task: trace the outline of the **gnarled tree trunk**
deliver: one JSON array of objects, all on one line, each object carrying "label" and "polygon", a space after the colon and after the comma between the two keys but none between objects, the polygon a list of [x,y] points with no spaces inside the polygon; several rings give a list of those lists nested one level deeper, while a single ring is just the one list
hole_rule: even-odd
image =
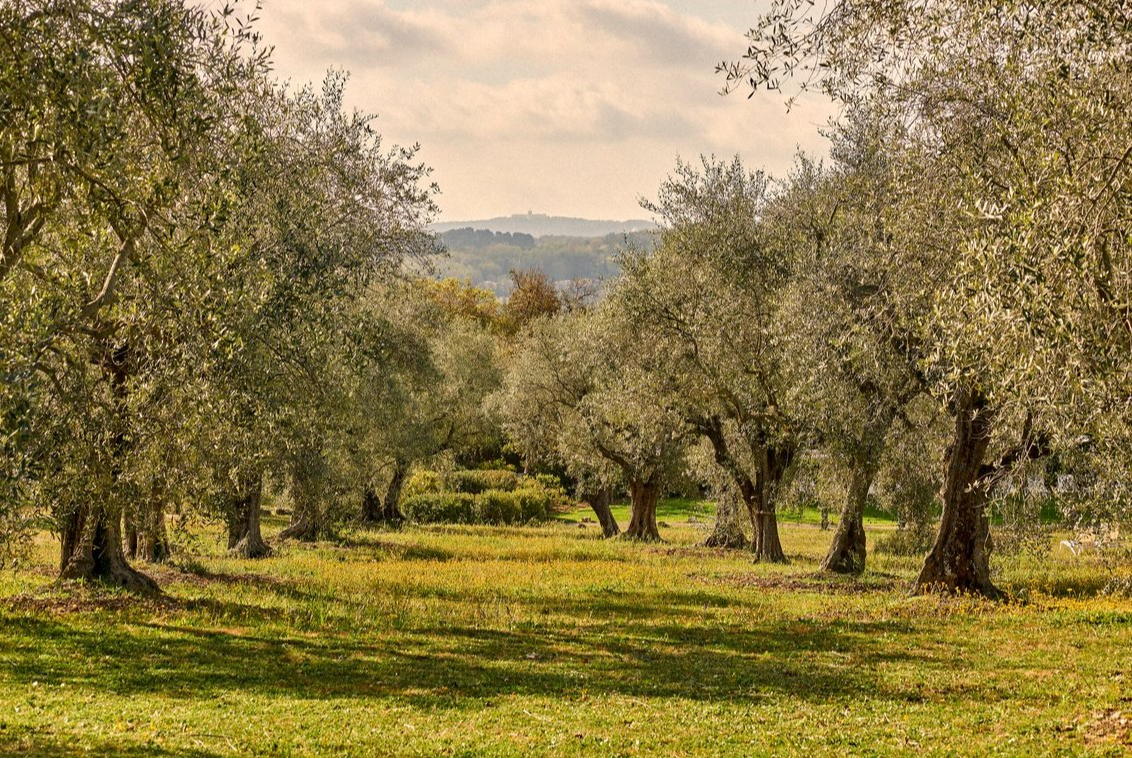
[{"label": "gnarled tree trunk", "polygon": [[868,462],[858,461],[853,464],[846,500],[840,514],[838,525],[829,550],[821,565],[822,570],[846,574],[858,574],[864,571],[866,562],[866,536],[863,524],[863,519],[868,493],[875,475],[875,468]]},{"label": "gnarled tree trunk", "polygon": [[986,480],[985,459],[996,414],[979,392],[969,392],[959,400],[956,416],[954,436],[949,450],[943,496],[943,513],[935,544],[926,558],[917,585],[924,590],[943,590],[973,593],[994,598],[1002,593],[990,580],[989,557],[991,546],[988,517],[985,512],[989,486]]},{"label": "gnarled tree trunk", "polygon": [[634,479],[630,481],[631,513],[630,524],[622,536],[627,539],[654,542],[661,541],[658,529],[656,517],[656,512],[660,494],[660,483],[652,479],[645,481]]},{"label": "gnarled tree trunk", "polygon": [[325,462],[320,452],[311,449],[296,459],[292,466],[291,491],[294,506],[290,525],[279,534],[280,539],[294,539],[313,542],[323,536],[326,531],[326,515],[323,507],[321,489],[324,483],[325,471]]},{"label": "gnarled tree trunk", "polygon": [[129,566],[123,551],[123,545],[119,527],[121,519],[119,514],[95,504],[86,504],[75,509],[66,518],[62,528],[60,579],[99,580],[122,586],[135,592],[160,593],[156,581]]},{"label": "gnarled tree trunk", "polygon": [[[61,536],[60,579],[103,580],[137,592],[160,593],[156,581],[129,566],[124,552],[121,532],[122,514],[120,509],[96,500],[74,506],[62,519]],[[97,348],[94,360],[105,372],[111,387],[122,428],[115,433],[111,450],[110,478],[115,482],[119,481],[121,473],[117,461],[126,454],[128,444],[125,432],[124,416],[127,412],[129,346],[125,344],[116,347],[103,344]]]},{"label": "gnarled tree trunk", "polygon": [[612,514],[611,508],[612,500],[612,490],[608,487],[603,487],[584,495],[583,500],[588,503],[597,517],[602,529],[604,538],[616,537],[620,532],[620,528]]},{"label": "gnarled tree trunk", "polygon": [[395,463],[390,482],[387,488],[384,500],[380,499],[375,491],[371,488],[367,488],[363,494],[362,515],[362,523],[368,525],[397,525],[405,521],[399,507],[401,491],[409,469],[409,464],[399,461]]},{"label": "gnarled tree trunk", "polygon": [[787,562],[779,537],[776,510],[776,499],[787,475],[795,453],[794,445],[766,446],[757,452],[762,460],[754,482],[732,454],[727,444],[722,421],[717,417],[698,420],[697,425],[712,445],[716,462],[732,477],[747,510],[752,527],[751,548],[757,561]]},{"label": "gnarled tree trunk", "polygon": [[894,408],[890,407],[875,409],[876,413],[864,425],[851,462],[850,483],[839,519],[839,523],[829,550],[821,566],[822,570],[848,574],[857,574],[864,571],[867,558],[867,546],[863,520],[869,492],[880,465],[885,439],[894,415]]},{"label": "gnarled tree trunk", "polygon": [[741,512],[738,499],[731,489],[727,488],[720,493],[717,502],[716,518],[713,530],[704,542],[704,546],[708,547],[729,548],[739,549],[747,547],[748,541],[742,526]]},{"label": "gnarled tree trunk", "polygon": [[762,452],[762,461],[754,483],[746,482],[741,490],[748,510],[753,531],[752,548],[756,561],[766,561],[774,563],[788,563],[779,536],[776,508],[778,497],[783,487],[795,453],[794,445],[785,444],[780,446],[767,446]]},{"label": "gnarled tree trunk", "polygon": [[248,480],[241,493],[232,498],[228,514],[228,552],[241,557],[254,559],[268,557],[271,553],[271,549],[263,539],[261,531],[262,496],[262,477],[257,477]]}]

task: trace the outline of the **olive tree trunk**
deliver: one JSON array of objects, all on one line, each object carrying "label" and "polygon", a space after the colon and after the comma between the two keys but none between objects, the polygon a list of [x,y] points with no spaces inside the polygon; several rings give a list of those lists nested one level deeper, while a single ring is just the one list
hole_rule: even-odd
[{"label": "olive tree trunk", "polygon": [[253,559],[264,558],[271,554],[271,549],[263,539],[261,531],[262,497],[262,477],[256,477],[247,482],[241,493],[231,499],[228,515],[228,546],[229,552],[240,557]]},{"label": "olive tree trunk", "polygon": [[150,499],[132,512],[127,511],[123,520],[125,543],[125,551],[128,558],[154,563],[166,562],[170,555],[170,546],[165,518],[165,501],[163,492],[158,485],[154,483]]},{"label": "olive tree trunk", "polygon": [[748,511],[753,530],[751,547],[757,561],[777,563],[789,563],[780,542],[777,517],[777,500],[785,485],[795,453],[794,445],[785,444],[780,446],[766,446],[761,453],[762,461],[753,484],[748,480],[741,489]]},{"label": "olive tree trunk", "polygon": [[935,542],[926,559],[918,580],[919,589],[972,593],[994,598],[1001,596],[1001,591],[991,582],[989,562],[991,543],[988,518],[985,512],[989,486],[985,478],[985,460],[994,422],[995,413],[978,392],[970,392],[960,400],[956,414],[954,435],[948,455],[946,475],[943,492],[943,513]]},{"label": "olive tree trunk", "polygon": [[875,475],[875,469],[868,462],[856,461],[852,467],[848,492],[830,548],[821,565],[822,570],[846,574],[858,574],[864,571],[866,563],[867,547],[863,519],[869,490]]},{"label": "olive tree trunk", "polygon": [[631,516],[630,524],[622,536],[627,539],[654,542],[661,541],[657,524],[656,513],[661,487],[659,482],[654,479],[644,480],[630,479]]},{"label": "olive tree trunk", "polygon": [[61,531],[61,546],[60,579],[98,580],[121,586],[136,592],[159,593],[159,588],[154,580],[129,566],[123,550],[123,543],[119,528],[121,516],[113,510],[100,505],[87,503],[74,509],[64,520]]},{"label": "olive tree trunk", "polygon": [[[142,593],[160,593],[155,581],[130,566],[125,555],[121,531],[122,513],[120,508],[95,498],[75,505],[61,516],[60,531],[61,535],[60,578],[103,581]],[[114,434],[110,451],[111,459],[109,475],[112,482],[117,483],[121,477],[119,462],[128,448],[124,417],[127,412],[129,347],[101,345],[96,350],[94,360],[104,371],[111,387],[121,428]]]},{"label": "olive tree trunk", "polygon": [[704,542],[704,546],[709,547],[741,549],[747,547],[748,541],[743,529],[739,500],[735,494],[729,487],[720,492],[717,501],[717,506],[715,523],[711,533]]},{"label": "olive tree trunk", "polygon": [[850,482],[837,527],[829,550],[821,565],[822,570],[846,574],[859,574],[865,570],[867,557],[867,544],[863,521],[869,491],[879,469],[886,436],[894,417],[893,407],[878,411],[863,427],[850,463]]},{"label": "olive tree trunk", "polygon": [[323,505],[322,488],[325,483],[325,462],[320,452],[310,449],[292,463],[291,489],[293,508],[290,525],[278,535],[281,540],[292,539],[307,541],[314,541],[324,536],[326,529],[326,514]]},{"label": "olive tree trunk", "polygon": [[752,526],[751,548],[757,561],[787,562],[779,537],[776,510],[776,499],[784,484],[794,457],[795,447],[789,443],[778,446],[766,446],[756,452],[761,460],[754,482],[729,449],[721,418],[714,417],[696,420],[697,426],[712,445],[716,463],[729,474],[738,490],[745,506]]},{"label": "olive tree trunk", "polygon": [[612,499],[612,490],[608,487],[602,487],[583,496],[583,500],[588,503],[597,517],[603,532],[603,538],[609,538],[616,537],[621,531],[611,511]]},{"label": "olive tree trunk", "polygon": [[365,490],[363,496],[361,522],[367,525],[396,525],[405,521],[399,507],[401,493],[409,468],[407,463],[399,461],[395,463],[390,482],[387,488],[384,500],[379,498],[376,491],[371,488]]}]

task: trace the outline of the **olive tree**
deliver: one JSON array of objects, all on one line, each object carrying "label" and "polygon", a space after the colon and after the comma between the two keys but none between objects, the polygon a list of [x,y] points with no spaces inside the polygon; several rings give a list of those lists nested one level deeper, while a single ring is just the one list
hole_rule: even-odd
[{"label": "olive tree", "polygon": [[[662,370],[657,344],[620,306],[615,296],[589,311],[578,311],[536,321],[518,342],[500,393],[495,399],[505,431],[527,455],[544,457],[561,464],[577,479],[607,484],[611,481],[611,467],[619,471],[629,490],[632,512],[624,538],[649,541],[660,540],[655,508],[666,484],[682,467],[684,451],[691,432],[683,417],[675,386]],[[606,537],[617,533],[606,504],[590,501],[602,522]]]},{"label": "olive tree", "polygon": [[653,371],[675,386],[685,422],[711,443],[717,463],[732,478],[732,486],[745,505],[753,529],[752,548],[758,560],[786,561],[778,533],[776,507],[803,439],[787,394],[781,299],[793,265],[788,248],[767,246],[765,215],[769,182],[762,174],[749,173],[737,158],[729,163],[704,158],[700,167],[679,162],[675,174],[660,187],[657,201],[644,204],[663,224],[655,252],[624,255],[622,279],[615,292],[618,307],[655,346],[659,364]]}]

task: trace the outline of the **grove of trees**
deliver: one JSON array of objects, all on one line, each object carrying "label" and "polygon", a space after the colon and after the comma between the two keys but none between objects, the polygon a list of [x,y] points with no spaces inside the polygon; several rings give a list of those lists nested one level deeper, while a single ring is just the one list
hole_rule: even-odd
[{"label": "grove of trees", "polygon": [[[733,89],[818,91],[839,105],[826,160],[799,155],[791,172],[778,178],[714,156],[680,163],[644,207],[661,226],[654,236],[624,238],[603,287],[511,266],[506,301],[469,283],[425,276],[437,264],[435,189],[413,148],[385,146],[369,117],[344,107],[345,75],[331,73],[318,88],[276,82],[247,8],[201,8],[178,0],[8,0],[0,8],[0,543],[4,557],[18,557],[30,536],[46,530],[59,538],[61,579],[103,580],[146,592],[157,585],[131,561],[160,562],[176,549],[168,514],[223,524],[229,550],[252,559],[271,555],[259,522],[267,498],[286,499],[291,519],[279,540],[322,540],[348,523],[399,525],[402,490],[427,467],[507,466],[549,476],[594,508],[605,538],[662,541],[657,501],[690,480],[719,500],[713,545],[748,548],[756,561],[788,562],[777,518],[803,482],[830,482],[840,513],[822,569],[857,574],[868,566],[864,516],[871,500],[884,498],[909,532],[923,531],[941,511],[917,586],[993,596],[991,508],[1036,472],[1073,482],[1061,516],[1084,523],[1125,519],[1132,471],[1132,4],[1116,2],[776,0],[751,31],[749,49],[721,70]],[[533,238],[457,230],[451,240],[538,252]],[[609,504],[624,493],[632,506],[628,525],[618,525]]]}]

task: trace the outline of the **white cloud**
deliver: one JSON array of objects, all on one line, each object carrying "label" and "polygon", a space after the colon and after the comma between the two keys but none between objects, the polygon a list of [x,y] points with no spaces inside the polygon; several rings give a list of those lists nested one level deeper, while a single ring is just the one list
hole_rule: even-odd
[{"label": "white cloud", "polygon": [[815,131],[829,109],[818,104],[787,114],[780,98],[718,97],[721,80],[713,71],[714,63],[742,52],[744,29],[710,21],[656,0],[435,0],[397,5],[376,0],[267,0],[262,26],[268,42],[275,44],[278,73],[297,80],[317,79],[330,67],[344,67],[353,72],[347,98],[357,107],[380,115],[377,128],[392,142],[423,144],[423,158],[435,167],[446,219],[480,217],[528,210],[601,217],[637,216],[636,197],[651,195],[678,155],[741,153],[750,165],[784,171],[798,143],[813,149],[822,145]]}]

